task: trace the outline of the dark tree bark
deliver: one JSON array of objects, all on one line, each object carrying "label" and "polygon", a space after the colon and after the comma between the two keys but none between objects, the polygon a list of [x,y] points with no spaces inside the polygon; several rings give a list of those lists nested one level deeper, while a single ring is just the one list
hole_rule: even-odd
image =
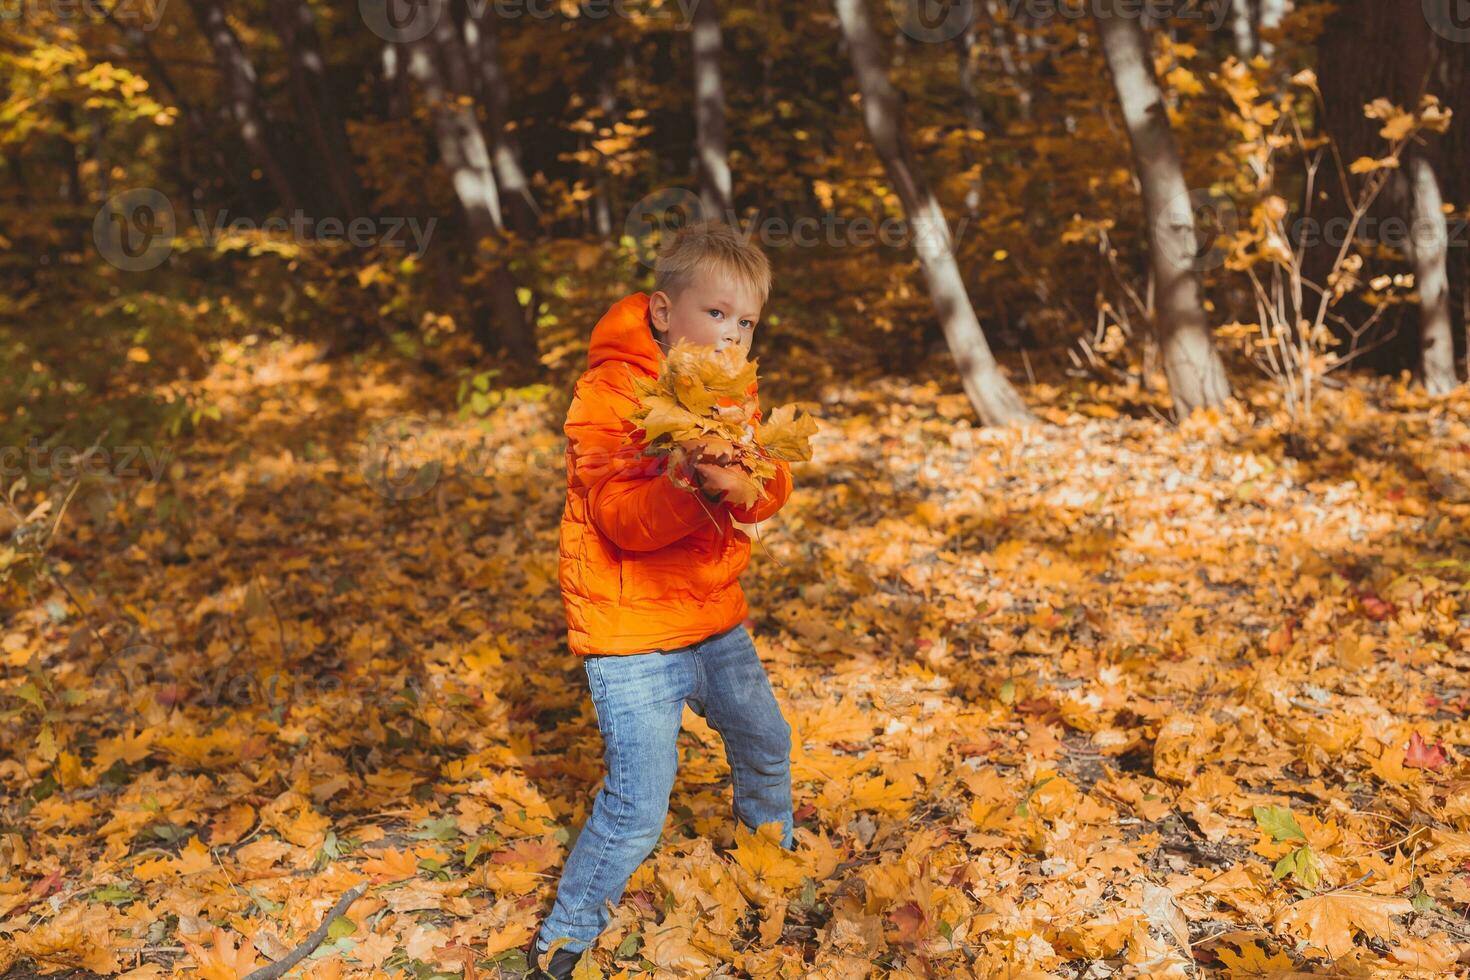
[{"label": "dark tree bark", "polygon": [[877,152],[899,196],[907,216],[928,289],[950,351],[956,363],[965,392],[981,420],[989,426],[1031,422],[1031,414],[994,357],[964,287],[943,212],[916,163],[902,127],[902,115],[897,93],[889,80],[863,0],[833,0],[862,98],[865,122]]},{"label": "dark tree bark", "polygon": [[221,73],[226,106],[249,152],[287,211],[293,212],[299,209],[302,198],[270,142],[255,69],[217,0],[189,0],[189,5],[199,29],[206,37]]},{"label": "dark tree bark", "polygon": [[1094,17],[1129,135],[1143,200],[1155,292],[1154,322],[1176,413],[1182,418],[1197,408],[1219,405],[1231,396],[1229,381],[1206,320],[1197,270],[1193,266],[1199,250],[1189,190],[1155,74],[1146,33],[1137,15],[1138,6],[1123,0],[1099,0]]},{"label": "dark tree bark", "polygon": [[724,216],[733,210],[731,173],[728,158],[726,131],[726,104],[719,61],[723,48],[717,0],[694,0],[692,35],[696,128],[696,145],[701,203],[707,215]]},{"label": "dark tree bark", "polygon": [[[605,28],[596,38],[593,59],[596,65],[597,89],[597,105],[601,114],[600,122],[605,126],[611,126],[617,112],[617,95],[615,82],[618,57],[614,35]],[[614,188],[606,168],[599,166],[594,180],[595,190],[593,201],[593,223],[598,236],[606,240],[611,239],[614,233],[612,218]]]},{"label": "dark tree bark", "polygon": [[140,51],[151,75],[151,82],[159,88],[179,111],[184,136],[177,140],[179,175],[186,186],[198,186],[202,180],[195,172],[194,162],[195,154],[202,148],[206,149],[217,172],[239,176],[235,161],[227,159],[214,139],[202,113],[196,104],[183,96],[166,63],[158,54],[151,42],[149,32],[120,20],[112,7],[101,7],[104,17],[122,34],[126,43]]},{"label": "dark tree bark", "polygon": [[346,126],[335,95],[327,84],[323,51],[309,3],[304,0],[271,0],[271,13],[286,54],[292,94],[299,123],[305,131],[319,171],[326,181],[339,212],[347,222],[363,213],[361,188],[357,177]]},{"label": "dark tree bark", "polygon": [[[1318,41],[1318,73],[1324,108],[1321,128],[1334,139],[1344,161],[1383,155],[1386,144],[1380,133],[1382,122],[1365,117],[1362,106],[1380,97],[1413,112],[1424,94],[1436,95],[1454,114],[1446,134],[1421,133],[1404,153],[1403,165],[1391,177],[1372,207],[1363,237],[1366,243],[1399,247],[1412,266],[1419,289],[1420,307],[1382,318],[1383,326],[1362,341],[1373,350],[1363,361],[1386,371],[1416,369],[1430,392],[1454,385],[1455,320],[1462,331],[1469,330],[1470,256],[1464,248],[1438,248],[1437,224],[1429,213],[1438,197],[1461,207],[1470,200],[1470,45],[1456,41],[1453,0],[1341,0]],[[1348,213],[1347,189],[1332,177],[1320,181],[1313,199],[1305,203],[1325,229]],[[1307,253],[1309,276],[1320,282],[1339,244],[1327,240]],[[1372,311],[1350,298],[1340,305],[1340,313],[1351,321],[1365,320]],[[1429,236],[1422,247],[1415,246],[1420,234]],[[1448,295],[1439,297],[1441,282]]]}]

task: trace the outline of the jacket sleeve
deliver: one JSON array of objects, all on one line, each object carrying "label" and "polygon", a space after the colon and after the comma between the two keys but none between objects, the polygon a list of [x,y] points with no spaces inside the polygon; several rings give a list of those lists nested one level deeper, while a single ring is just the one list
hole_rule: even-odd
[{"label": "jacket sleeve", "polygon": [[569,482],[586,490],[589,516],[594,526],[618,547],[630,551],[653,551],[677,542],[709,520],[709,512],[696,495],[675,486],[654,460],[642,457],[624,417],[637,405],[632,396],[604,378],[585,378],[578,383],[564,429],[568,439]]},{"label": "jacket sleeve", "polygon": [[736,520],[746,524],[753,524],[767,519],[775,514],[785,503],[793,490],[793,483],[789,463],[785,461],[776,461],[777,473],[764,484],[766,497],[747,507],[729,505],[730,514]]}]

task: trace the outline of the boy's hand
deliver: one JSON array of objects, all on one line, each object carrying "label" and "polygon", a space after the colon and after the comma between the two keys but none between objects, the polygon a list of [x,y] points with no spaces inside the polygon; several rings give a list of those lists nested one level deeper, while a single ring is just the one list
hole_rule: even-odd
[{"label": "boy's hand", "polygon": [[724,492],[713,488],[713,484],[718,481],[718,473],[712,475],[711,471],[720,469],[719,464],[705,463],[694,463],[691,468],[691,476],[690,481],[710,503],[720,503],[724,498]]},{"label": "boy's hand", "polygon": [[717,503],[724,499],[725,494],[724,490],[716,490],[711,488],[711,483],[719,479],[720,473],[711,472],[723,469],[718,464],[706,463],[697,463],[694,469],[696,476],[694,482],[708,500]]},{"label": "boy's hand", "polygon": [[693,455],[680,453],[675,462],[676,483],[681,483],[699,492],[710,502],[717,503],[722,499],[722,492],[710,490],[706,483],[706,471],[714,464],[698,463]]}]

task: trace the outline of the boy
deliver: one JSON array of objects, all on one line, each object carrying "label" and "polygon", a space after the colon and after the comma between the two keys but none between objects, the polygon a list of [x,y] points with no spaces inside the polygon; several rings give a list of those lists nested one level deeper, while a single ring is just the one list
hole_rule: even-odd
[{"label": "boy", "polygon": [[676,742],[686,702],[721,734],[732,771],[735,817],[751,828],[778,821],[785,846],[792,847],[790,734],[744,622],[749,610],[737,578],[750,561],[750,539],[730,522],[755,523],[774,515],[792,493],[790,466],[782,461],[765,487],[767,497],[748,507],[735,506],[704,490],[699,469],[681,475],[700,492],[679,488],[658,461],[642,458],[626,416],[637,406],[633,377],[657,375],[666,349],[681,341],[748,350],[771,283],[767,257],[724,224],[707,221],[682,228],[661,250],[655,265],[655,292],[628,295],[605,314],[592,331],[588,370],[579,379],[566,420],[568,491],[560,535],[560,578],[572,651],[582,656],[603,741],[607,776],[564,868],[553,908],[532,940],[532,964],[537,976],[569,977],[578,958],[608,924],[607,903],[618,903],[630,876],[659,841],[677,764]]}]

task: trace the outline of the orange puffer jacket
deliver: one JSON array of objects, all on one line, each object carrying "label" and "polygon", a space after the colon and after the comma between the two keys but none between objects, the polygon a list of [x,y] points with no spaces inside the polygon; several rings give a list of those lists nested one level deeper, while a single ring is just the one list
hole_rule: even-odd
[{"label": "orange puffer jacket", "polygon": [[618,301],[599,321],[592,332],[588,370],[579,378],[566,421],[568,490],[560,532],[559,578],[568,624],[569,647],[577,654],[627,654],[682,647],[728,629],[743,621],[749,612],[738,578],[750,560],[750,540],[731,520],[750,524],[769,518],[785,503],[792,490],[790,467],[783,461],[765,487],[768,497],[747,508],[712,502],[701,495],[675,486],[664,471],[664,460],[642,457],[633,425],[625,420],[637,405],[633,378],[657,376],[663,356],[651,333],[648,318],[649,295],[639,292]]}]

